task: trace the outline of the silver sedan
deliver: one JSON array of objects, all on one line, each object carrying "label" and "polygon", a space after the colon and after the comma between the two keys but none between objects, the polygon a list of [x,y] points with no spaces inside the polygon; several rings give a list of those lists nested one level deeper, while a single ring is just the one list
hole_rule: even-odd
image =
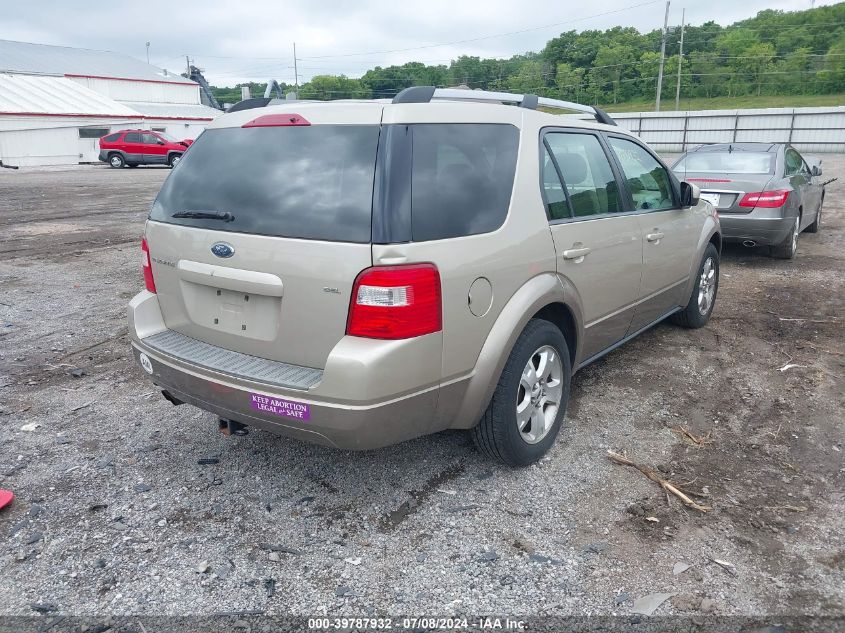
[{"label": "silver sedan", "polygon": [[802,157],[797,150],[785,143],[734,143],[704,145],[695,148],[682,155],[672,168],[679,179],[699,185],[702,198],[710,202],[718,211],[725,241],[738,242],[750,247],[760,245],[769,246],[772,256],[791,260],[796,252],[799,233],[803,231],[814,233],[820,229],[823,202],[825,193],[820,158]]}]

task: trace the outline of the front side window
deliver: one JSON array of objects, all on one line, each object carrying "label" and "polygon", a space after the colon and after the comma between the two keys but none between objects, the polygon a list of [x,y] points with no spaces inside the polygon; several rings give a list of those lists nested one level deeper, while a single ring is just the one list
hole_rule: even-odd
[{"label": "front side window", "polygon": [[411,229],[413,241],[423,241],[479,234],[495,230],[504,222],[509,207],[515,171],[519,134],[515,126],[496,124],[415,124],[410,126],[412,131],[411,192]]},{"label": "front side window", "polygon": [[545,139],[560,171],[574,217],[585,217],[607,213],[616,213],[624,210],[619,192],[619,188],[607,157],[597,137],[591,134],[577,133],[553,133],[546,134]]},{"label": "front side window", "polygon": [[641,146],[635,142],[610,136],[609,142],[619,161],[634,202],[635,210],[659,210],[676,208],[671,180],[667,170],[647,151]]},{"label": "front side window", "polygon": [[150,133],[144,133],[142,136],[142,142],[145,144],[155,144],[158,142],[158,138],[154,135]]}]

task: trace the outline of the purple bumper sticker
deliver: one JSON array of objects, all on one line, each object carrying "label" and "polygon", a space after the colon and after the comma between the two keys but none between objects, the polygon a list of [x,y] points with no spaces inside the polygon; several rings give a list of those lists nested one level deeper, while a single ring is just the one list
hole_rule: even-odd
[{"label": "purple bumper sticker", "polygon": [[310,409],[308,405],[304,403],[273,397],[255,393],[250,393],[250,405],[252,409],[266,413],[303,420],[310,420]]}]

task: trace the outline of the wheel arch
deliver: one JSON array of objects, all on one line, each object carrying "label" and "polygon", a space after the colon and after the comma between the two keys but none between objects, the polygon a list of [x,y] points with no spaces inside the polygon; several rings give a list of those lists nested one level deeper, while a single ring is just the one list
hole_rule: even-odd
[{"label": "wheel arch", "polygon": [[540,309],[532,318],[545,320],[550,322],[556,326],[562,333],[566,341],[568,348],[571,366],[574,370],[578,347],[579,339],[575,317],[571,308],[564,302],[556,302],[547,305]]},{"label": "wheel arch", "polygon": [[709,240],[709,243],[713,244],[719,254],[721,255],[722,247],[722,238],[721,234],[717,231],[712,234]]},{"label": "wheel arch", "polygon": [[505,364],[520,334],[532,318],[543,318],[560,328],[569,346],[573,370],[578,359],[578,345],[581,339],[582,324],[580,304],[576,293],[566,290],[565,281],[551,271],[534,277],[528,281],[513,294],[499,313],[479,353],[474,370],[451,422],[452,428],[471,428],[477,423],[488,404],[498,382]]}]

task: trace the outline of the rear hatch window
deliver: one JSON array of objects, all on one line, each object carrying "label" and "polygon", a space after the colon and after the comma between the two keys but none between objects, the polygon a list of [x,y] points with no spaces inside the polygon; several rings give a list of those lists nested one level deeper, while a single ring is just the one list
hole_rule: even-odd
[{"label": "rear hatch window", "polygon": [[[211,129],[204,132],[191,147],[190,151],[164,184],[151,210],[150,220],[223,231],[282,237],[362,243],[370,242],[373,187],[379,130],[376,125],[320,125],[302,126]],[[203,218],[204,213],[224,219]]]}]

